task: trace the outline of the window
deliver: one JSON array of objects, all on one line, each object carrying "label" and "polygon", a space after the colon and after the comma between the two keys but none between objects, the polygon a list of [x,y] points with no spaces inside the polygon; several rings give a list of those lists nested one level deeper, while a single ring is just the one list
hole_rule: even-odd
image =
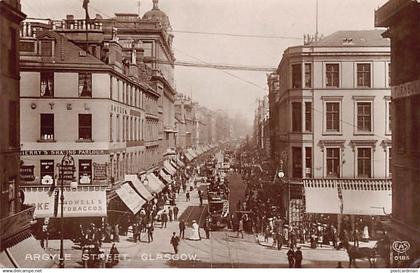
[{"label": "window", "polygon": [[116,134],[117,142],[120,142],[120,117],[118,114],[116,117]]},{"label": "window", "polygon": [[358,102],[357,105],[357,127],[358,131],[370,132],[371,130],[371,103],[369,102]]},{"label": "window", "polygon": [[40,160],[40,172],[41,184],[51,184],[53,183],[54,175],[54,160]]},{"label": "window", "polygon": [[328,148],[326,149],[327,153],[327,159],[326,157],[327,163],[327,176],[330,177],[340,177],[340,148]]},{"label": "window", "polygon": [[371,176],[371,148],[358,148],[357,151],[358,177],[365,178],[370,178]]},{"label": "window", "polygon": [[301,178],[302,176],[302,148],[300,147],[292,147],[292,160],[293,166],[292,173],[293,177],[297,178]]},{"label": "window", "polygon": [[292,88],[301,88],[302,86],[302,71],[301,64],[293,64],[292,67]]},{"label": "window", "polygon": [[[392,136],[395,140],[393,147],[397,149],[397,151],[404,151],[406,148],[406,144],[407,134],[406,129],[407,127],[406,122],[394,122],[395,123],[394,125],[395,129],[393,132],[393,136]],[[404,98],[400,98],[402,99],[398,99],[394,100],[394,105],[395,113],[400,113],[402,119],[404,120],[406,117],[405,113],[406,111],[406,99]]]},{"label": "window", "polygon": [[111,112],[110,116],[109,129],[109,134],[110,140],[112,143],[113,139],[113,115]]},{"label": "window", "polygon": [[305,66],[305,86],[306,88],[310,88],[312,87],[312,83],[311,76],[312,76],[311,69],[311,65],[310,63],[306,63]]},{"label": "window", "polygon": [[340,106],[338,102],[327,102],[326,105],[326,129],[327,131],[338,132],[340,131],[339,124],[340,115],[339,110],[340,112]]},{"label": "window", "polygon": [[312,147],[305,147],[305,177],[310,178],[312,177]]},{"label": "window", "polygon": [[391,63],[388,63],[388,86],[391,86]]},{"label": "window", "polygon": [[310,132],[312,131],[312,103],[310,102],[305,102],[305,131]]},{"label": "window", "polygon": [[91,140],[92,138],[92,115],[90,114],[79,114],[79,140]]},{"label": "window", "polygon": [[41,77],[40,88],[40,96],[43,97],[53,97],[54,95],[54,73],[52,72],[41,72],[40,77]]},{"label": "window", "polygon": [[92,176],[92,160],[80,159],[79,162],[79,184],[91,184]]},{"label": "window", "polygon": [[15,101],[10,101],[9,104],[9,146],[15,148],[19,147],[19,142],[18,135],[19,137],[18,126],[18,103]]},{"label": "window", "polygon": [[292,131],[295,132],[301,132],[302,130],[302,104],[299,102],[292,102]]},{"label": "window", "polygon": [[41,140],[54,140],[54,114],[41,114],[41,121],[40,136]]},{"label": "window", "polygon": [[35,43],[32,41],[20,41],[20,46],[19,44],[20,50],[21,52],[34,53],[35,53]]},{"label": "window", "polygon": [[144,57],[153,57],[153,43],[151,42],[144,42],[142,43],[143,45],[144,53]]},{"label": "window", "polygon": [[369,64],[357,64],[357,86],[360,87],[371,87],[371,65]]},{"label": "window", "polygon": [[326,64],[326,86],[329,87],[339,87],[339,64]]},{"label": "window", "polygon": [[388,102],[388,131],[391,132],[392,130],[392,107],[391,102],[392,101]]},{"label": "window", "polygon": [[46,57],[52,57],[52,41],[50,40],[42,40],[41,43],[41,56]]},{"label": "window", "polygon": [[79,89],[79,96],[82,97],[91,97],[92,95],[92,74],[90,73],[79,73],[79,85],[78,83]]}]

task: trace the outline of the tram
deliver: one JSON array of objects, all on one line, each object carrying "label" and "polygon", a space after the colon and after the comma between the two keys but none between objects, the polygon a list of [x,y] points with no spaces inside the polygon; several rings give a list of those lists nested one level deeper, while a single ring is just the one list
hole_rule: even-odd
[{"label": "tram", "polygon": [[208,210],[211,230],[217,230],[225,228],[227,226],[229,209],[229,202],[227,197],[225,194],[216,192],[208,192]]}]

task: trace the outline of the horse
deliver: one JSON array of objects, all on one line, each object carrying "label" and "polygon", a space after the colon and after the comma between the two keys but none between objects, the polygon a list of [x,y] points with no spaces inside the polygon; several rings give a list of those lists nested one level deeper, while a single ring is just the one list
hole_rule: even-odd
[{"label": "horse", "polygon": [[352,264],[356,267],[357,267],[356,263],[356,259],[368,259],[370,265],[370,269],[376,266],[376,258],[377,254],[376,247],[371,248],[367,247],[362,247],[350,246],[350,244],[346,244],[345,247],[346,248],[349,259],[349,268],[351,268]]}]

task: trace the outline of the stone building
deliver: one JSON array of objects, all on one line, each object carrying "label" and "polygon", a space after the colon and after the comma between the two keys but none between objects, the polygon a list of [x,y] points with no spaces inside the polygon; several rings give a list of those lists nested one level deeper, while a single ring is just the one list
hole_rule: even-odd
[{"label": "stone building", "polygon": [[[392,143],[393,147],[392,162],[393,183],[392,192],[392,215],[390,229],[393,241],[401,242],[405,241],[410,244],[410,248],[405,251],[398,253],[394,251],[394,266],[403,267],[413,266],[418,267],[420,256],[420,163],[420,155],[419,151],[420,145],[420,113],[419,109],[420,101],[420,34],[419,30],[420,14],[420,1],[404,0],[390,0],[375,12],[375,26],[389,28],[381,35],[391,39],[391,65],[392,111],[392,132],[393,136]],[[413,264],[417,261],[417,265]]]}]

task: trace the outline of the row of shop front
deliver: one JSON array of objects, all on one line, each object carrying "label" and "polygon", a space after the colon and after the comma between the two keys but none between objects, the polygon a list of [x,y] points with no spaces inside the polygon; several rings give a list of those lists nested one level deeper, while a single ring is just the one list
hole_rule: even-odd
[{"label": "row of shop front", "polygon": [[[138,214],[146,204],[156,204],[160,194],[167,189],[173,187],[175,176],[182,171],[197,158],[214,148],[215,146],[206,145],[187,150],[164,160],[159,166],[139,174],[125,174],[123,182],[108,186],[82,185],[65,185],[64,189],[63,216],[65,230],[62,231],[66,238],[73,239],[80,230],[80,225],[87,225],[91,223],[101,225],[115,221],[119,219]],[[54,263],[49,259],[43,259],[45,252],[35,238],[39,235],[40,228],[35,226],[41,227],[48,223],[50,239],[54,239],[54,230],[56,235],[60,234],[61,205],[60,199],[61,191],[60,187],[45,186],[21,186],[21,196],[23,204],[29,208],[26,214],[26,229],[17,233],[2,236],[2,243],[6,241],[11,242],[6,246],[5,244],[0,253],[0,266],[7,267],[35,267],[44,268],[51,267]],[[2,228],[11,223],[16,223],[15,219],[8,224],[2,222]],[[39,261],[32,261],[35,254]],[[14,230],[11,226],[6,230]]]}]

